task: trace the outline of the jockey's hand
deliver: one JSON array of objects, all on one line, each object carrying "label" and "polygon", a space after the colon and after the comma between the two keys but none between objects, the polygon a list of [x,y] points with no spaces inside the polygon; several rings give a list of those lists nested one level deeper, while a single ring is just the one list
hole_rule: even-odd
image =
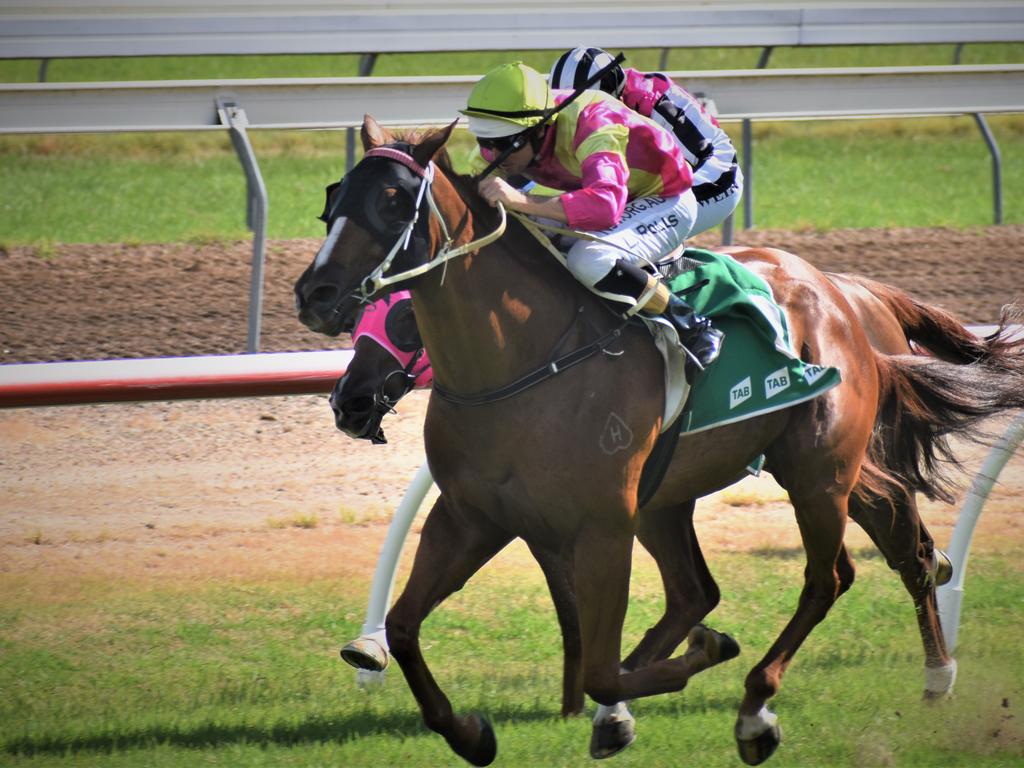
[{"label": "jockey's hand", "polygon": [[499,202],[507,208],[513,210],[518,210],[528,203],[528,198],[526,194],[507,183],[504,179],[493,176],[489,176],[479,183],[478,192],[491,206],[496,207]]},{"label": "jockey's hand", "polygon": [[506,209],[522,213],[551,219],[565,224],[568,220],[558,196],[548,197],[528,194],[512,186],[502,178],[494,177],[488,177],[479,183],[478,190],[482,197],[491,205],[497,207],[498,202],[504,205]]}]

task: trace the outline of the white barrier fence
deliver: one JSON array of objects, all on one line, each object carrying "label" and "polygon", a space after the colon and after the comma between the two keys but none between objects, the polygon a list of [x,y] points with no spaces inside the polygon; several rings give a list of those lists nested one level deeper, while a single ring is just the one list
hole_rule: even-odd
[{"label": "white barrier fence", "polygon": [[387,2],[308,0],[284,4],[276,0],[105,0],[0,0],[0,56],[10,58],[62,58],[95,56],[333,54],[502,50],[559,50],[572,45],[652,48],[1009,42],[1024,39],[1024,7],[1012,0],[896,0],[892,2],[841,0],[640,0],[627,6],[613,0],[521,0],[513,7],[498,0],[391,0]]},{"label": "white barrier fence", "polygon": [[[0,134],[91,132],[225,130],[218,104],[232,104],[244,111],[247,129],[310,129],[359,127],[366,112],[383,124],[404,126],[445,125],[457,117],[479,75],[457,76],[311,78],[83,83],[0,83]],[[1024,64],[695,71],[667,73],[692,92],[713,99],[719,120],[789,120],[1024,112]]]}]

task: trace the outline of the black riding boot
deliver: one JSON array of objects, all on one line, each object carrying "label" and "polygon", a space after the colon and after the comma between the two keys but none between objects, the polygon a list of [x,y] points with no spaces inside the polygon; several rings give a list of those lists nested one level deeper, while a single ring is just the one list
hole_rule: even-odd
[{"label": "black riding boot", "polygon": [[648,296],[640,311],[653,315],[664,316],[676,328],[681,344],[689,351],[684,370],[688,382],[692,383],[699,374],[716,359],[719,354],[724,334],[713,328],[708,318],[697,315],[689,304],[672,294],[667,285],[635,264],[619,259],[610,273],[594,286],[598,292],[612,299],[615,294],[630,296],[639,301],[644,296]]},{"label": "black riding boot", "polygon": [[696,376],[710,365],[719,355],[724,335],[721,331],[713,328],[709,319],[696,314],[691,306],[677,296],[670,294],[667,307],[662,314],[676,328],[681,342],[696,360],[688,357],[685,369],[687,380],[692,383]]}]

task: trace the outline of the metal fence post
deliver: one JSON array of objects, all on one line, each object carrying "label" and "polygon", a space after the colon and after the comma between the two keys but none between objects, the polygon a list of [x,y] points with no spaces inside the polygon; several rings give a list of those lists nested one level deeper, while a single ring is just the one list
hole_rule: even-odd
[{"label": "metal fence post", "polygon": [[221,123],[228,127],[232,143],[245,171],[247,183],[247,225],[253,233],[253,249],[251,265],[250,297],[246,351],[252,353],[259,352],[263,293],[263,275],[265,259],[265,250],[268,197],[255,155],[246,131],[248,123],[244,109],[228,98],[216,98],[217,110]]},{"label": "metal fence post", "polygon": [[[346,173],[351,170],[354,165],[354,159],[356,151],[355,140],[355,128],[348,128],[346,131]],[[368,77],[371,73],[376,61],[378,54],[372,53],[370,54],[363,54],[360,59],[359,72],[359,77]]]},{"label": "metal fence post", "polygon": [[[1003,220],[1001,156],[998,145],[984,115],[980,113],[972,113],[975,121],[989,150],[992,161],[993,193],[994,224],[1002,224]],[[960,64],[961,55],[964,44],[960,42],[955,48],[953,64]]]},{"label": "metal fence post", "polygon": [[[752,150],[752,122],[748,119],[742,119],[742,142],[743,152],[742,163],[744,179],[743,204],[744,210],[744,229],[751,229],[754,225],[753,211],[754,181]],[[762,49],[757,65],[758,69],[765,68],[774,47],[769,46]]]},{"label": "metal fence post", "polygon": [[960,511],[953,533],[948,553],[953,567],[953,580],[937,589],[937,604],[945,642],[950,654],[955,650],[957,643],[966,570],[970,546],[975,527],[985,502],[1001,471],[1024,440],[1024,415],[1020,415],[1012,422],[996,445],[992,449],[971,485]]}]

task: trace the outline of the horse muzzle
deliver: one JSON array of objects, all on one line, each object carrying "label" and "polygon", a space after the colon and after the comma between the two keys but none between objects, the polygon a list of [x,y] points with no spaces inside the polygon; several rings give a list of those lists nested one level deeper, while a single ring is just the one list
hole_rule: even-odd
[{"label": "horse muzzle", "polygon": [[320,285],[308,292],[296,289],[296,307],[299,321],[312,331],[333,337],[343,333],[352,333],[358,320],[361,303],[358,298],[351,293],[344,295],[336,285]]},{"label": "horse muzzle", "polygon": [[383,417],[392,409],[378,402],[375,397],[364,396],[342,397],[340,393],[346,377],[342,377],[331,396],[329,401],[334,414],[336,428],[354,439],[368,439],[373,444],[387,444],[381,424]]}]

